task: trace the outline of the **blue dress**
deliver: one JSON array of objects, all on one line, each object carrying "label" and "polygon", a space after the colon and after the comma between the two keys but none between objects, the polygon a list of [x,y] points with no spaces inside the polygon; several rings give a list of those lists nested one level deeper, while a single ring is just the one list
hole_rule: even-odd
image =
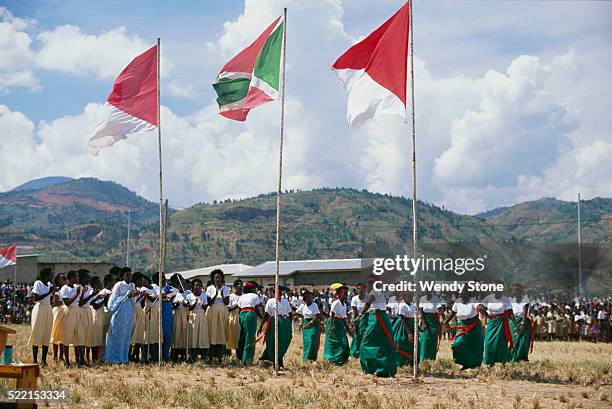
[{"label": "blue dress", "polygon": [[134,284],[121,281],[116,283],[112,290],[108,303],[108,308],[112,315],[109,328],[106,339],[105,361],[109,363],[127,363],[129,351],[134,313],[135,298],[129,298],[128,295],[130,291],[135,289]]}]

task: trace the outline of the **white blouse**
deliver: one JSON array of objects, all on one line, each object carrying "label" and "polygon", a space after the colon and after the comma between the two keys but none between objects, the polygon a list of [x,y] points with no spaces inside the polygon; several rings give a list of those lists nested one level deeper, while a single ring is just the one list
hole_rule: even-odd
[{"label": "white blouse", "polygon": [[456,300],[452,307],[452,311],[456,313],[456,318],[459,320],[465,320],[477,316],[478,312],[477,308],[480,303],[467,302],[469,303],[464,303],[460,300]]},{"label": "white blouse", "polygon": [[435,313],[439,312],[438,308],[442,307],[442,303],[439,297],[435,295],[431,295],[431,299],[427,300],[425,295],[420,298],[419,307],[422,308],[424,313]]},{"label": "white blouse", "polygon": [[397,311],[397,315],[400,316],[404,316],[408,318],[414,318],[414,309],[412,304],[408,304],[404,301],[402,301],[398,304]]},{"label": "white blouse", "polygon": [[511,301],[513,312],[515,316],[520,316],[521,318],[524,314],[524,309],[527,304],[530,304],[530,301],[527,295],[523,295],[523,297],[519,300],[515,297],[512,298]]},{"label": "white blouse", "polygon": [[[35,294],[40,296],[41,295],[46,294],[53,288],[53,284],[51,283],[44,284],[41,280],[36,280],[33,285],[31,292]],[[42,305],[50,305],[50,293],[49,295],[42,299],[38,301],[37,302]]]},{"label": "white blouse", "polygon": [[351,298],[351,307],[355,307],[357,310],[359,314],[367,301],[367,295],[364,294],[364,298],[362,299],[359,298],[359,295],[356,295]]},{"label": "white blouse", "polygon": [[223,304],[223,298],[228,297],[229,297],[231,292],[229,287],[225,285],[223,285],[219,290],[217,294],[217,287],[216,289],[215,285],[211,285],[207,287],[206,294],[210,300],[211,299],[215,296],[216,292],[217,296],[214,300],[214,304]]},{"label": "white blouse", "polygon": [[249,308],[247,307],[255,308],[257,305],[261,304],[262,301],[259,295],[254,293],[249,293],[239,296],[239,298],[237,304],[240,308]]},{"label": "white blouse", "polygon": [[[76,292],[77,291],[75,287],[71,287],[68,285],[64,285],[60,290],[59,294],[61,299],[71,299],[75,296]],[[69,308],[73,308],[77,306],[78,306],[78,302],[76,299],[70,304]]]},{"label": "white blouse", "polygon": [[374,300],[370,306],[369,311],[371,312],[377,310],[381,310],[386,311],[387,304],[386,299],[383,293],[379,291],[373,290],[369,292],[368,299],[370,296],[374,296]]},{"label": "white blouse", "polygon": [[507,296],[503,295],[498,300],[495,296],[495,294],[491,294],[483,299],[483,304],[487,309],[488,314],[501,314],[508,310],[512,310],[512,305],[509,300]]},{"label": "white blouse", "polygon": [[[289,303],[285,298],[281,298],[280,304],[278,304],[278,314],[286,316],[291,312],[291,307]],[[272,316],[276,315],[277,305],[276,298],[272,298],[267,301],[265,308],[265,312]]]},{"label": "white blouse", "polygon": [[304,318],[309,319],[315,318],[320,312],[318,306],[315,302],[311,302],[310,306],[305,304],[305,303],[300,304],[297,309],[296,312],[302,315]]},{"label": "white blouse", "polygon": [[195,306],[192,310],[193,313],[199,313],[203,311],[204,311],[203,305],[208,305],[208,299],[207,294],[203,292],[198,296],[197,296],[191,292],[187,294],[187,301],[189,302],[190,306]]},{"label": "white blouse", "polygon": [[334,313],[336,317],[342,318],[346,318],[347,314],[346,305],[342,303],[340,299],[337,299],[332,302],[330,309],[330,313]]}]

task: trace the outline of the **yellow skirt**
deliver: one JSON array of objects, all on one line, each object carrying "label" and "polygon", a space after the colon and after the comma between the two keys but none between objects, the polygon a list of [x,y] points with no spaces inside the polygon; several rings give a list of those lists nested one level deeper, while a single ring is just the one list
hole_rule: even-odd
[{"label": "yellow skirt", "polygon": [[90,306],[79,306],[78,309],[78,346],[89,346],[88,341],[89,333],[92,325],[93,319]]},{"label": "yellow skirt", "polygon": [[210,345],[226,345],[227,341],[227,328],[229,316],[229,312],[225,304],[221,303],[222,304],[214,304],[208,308],[206,313],[207,315]]},{"label": "yellow skirt", "polygon": [[51,335],[51,343],[57,345],[63,343],[63,338],[64,326],[67,306],[61,305],[53,308],[53,323]]},{"label": "yellow skirt", "polygon": [[28,342],[28,347],[37,346],[48,346],[50,342],[52,327],[53,329],[53,312],[50,304],[44,304],[36,303],[32,310],[31,327],[32,327],[30,336]]},{"label": "yellow skirt", "polygon": [[203,310],[199,312],[190,314],[190,320],[192,335],[192,341],[189,346],[190,348],[207,349],[209,348],[209,341],[208,324],[206,314]]},{"label": "yellow skirt", "polygon": [[69,345],[75,346],[82,345],[78,342],[80,342],[79,330],[81,329],[79,325],[79,306],[73,307],[66,307],[63,329],[63,337],[61,343],[64,345],[71,346]]},{"label": "yellow skirt", "polygon": [[228,350],[234,350],[238,348],[238,343],[240,335],[240,329],[241,329],[239,320],[239,316],[240,312],[238,307],[229,313],[228,327],[227,346],[226,344]]},{"label": "yellow skirt", "polygon": [[152,306],[147,306],[145,309],[145,316],[147,321],[146,338],[146,344],[159,344],[159,310],[157,305]]},{"label": "yellow skirt", "polygon": [[141,344],[144,342],[146,330],[146,323],[144,311],[139,302],[134,307],[134,317],[132,331],[131,341],[131,345],[137,344]]},{"label": "yellow skirt", "polygon": [[187,307],[181,307],[174,309],[173,326],[173,340],[172,344],[173,348],[182,349],[188,348],[189,335],[189,315],[190,313]]},{"label": "yellow skirt", "polygon": [[92,308],[93,311],[92,316],[93,318],[90,332],[91,336],[89,343],[89,347],[96,347],[104,345],[106,333],[105,328],[105,324],[106,314],[103,306],[96,310]]}]

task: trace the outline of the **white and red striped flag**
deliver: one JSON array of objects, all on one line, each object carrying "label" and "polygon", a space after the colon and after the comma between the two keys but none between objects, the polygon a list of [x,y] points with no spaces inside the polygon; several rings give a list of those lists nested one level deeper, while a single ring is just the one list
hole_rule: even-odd
[{"label": "white and red striped flag", "polygon": [[17,264],[16,263],[16,257],[17,249],[16,245],[12,245],[5,248],[0,248],[0,268],[1,268]]},{"label": "white and red striped flag", "polygon": [[347,120],[350,126],[361,124],[379,113],[398,114],[405,118],[406,104],[407,76],[407,67],[410,14],[410,3],[408,2],[389,19],[368,36],[350,48],[338,58],[332,67],[349,93],[347,112]]},{"label": "white and red striped flag", "polygon": [[158,127],[158,49],[157,44],[134,59],[121,73],[114,82],[113,88],[107,99],[105,106],[108,110],[108,116],[97,125],[96,131],[89,141],[90,152],[96,156],[102,148],[108,147],[120,140],[126,139],[127,135],[152,131]]}]

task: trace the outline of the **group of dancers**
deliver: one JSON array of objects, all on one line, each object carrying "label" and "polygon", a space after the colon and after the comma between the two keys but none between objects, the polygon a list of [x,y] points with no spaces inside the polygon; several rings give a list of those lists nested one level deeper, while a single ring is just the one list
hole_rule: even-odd
[{"label": "group of dancers", "polygon": [[[254,361],[257,342],[266,344],[259,360],[274,362],[275,345],[274,326],[278,314],[278,363],[281,368],[294,333],[293,323],[301,322],[304,361],[317,361],[324,334],[323,360],[342,366],[352,357],[357,358],[364,372],[381,376],[394,376],[399,366],[413,364],[414,320],[418,320],[418,361],[435,360],[441,339],[443,301],[436,294],[426,293],[416,301],[411,293],[400,294],[387,300],[384,294],[374,289],[377,277],[372,275],[355,287],[355,295],[349,300],[349,287],[339,284],[333,286],[334,299],[325,309],[307,288],[301,292],[299,306],[291,305],[283,293],[284,288],[273,289],[272,296],[266,297],[257,282],[236,280],[231,288],[226,285],[223,270],[213,270],[205,287],[199,278],[189,281],[176,274],[167,282],[163,274],[161,290],[158,286],[159,275],[148,276],[115,266],[102,280],[85,270],[73,271],[53,277],[51,269],[42,269],[30,293],[36,302],[32,315],[32,329],[28,344],[32,349],[34,362],[38,364],[38,351],[42,348],[41,365],[46,366],[49,345],[53,345],[54,357],[70,367],[70,346],[73,350],[77,367],[101,363],[154,362],[159,360],[159,334],[162,333],[162,359],[175,362],[203,360],[220,363],[235,350],[235,358],[245,365]],[[452,338],[453,360],[464,369],[527,359],[534,338],[529,312],[530,304],[520,284],[513,284],[511,301],[503,292],[497,292],[480,299],[467,291],[460,293],[445,321],[457,320],[456,334]],[[161,301],[161,329],[158,313]]]}]

